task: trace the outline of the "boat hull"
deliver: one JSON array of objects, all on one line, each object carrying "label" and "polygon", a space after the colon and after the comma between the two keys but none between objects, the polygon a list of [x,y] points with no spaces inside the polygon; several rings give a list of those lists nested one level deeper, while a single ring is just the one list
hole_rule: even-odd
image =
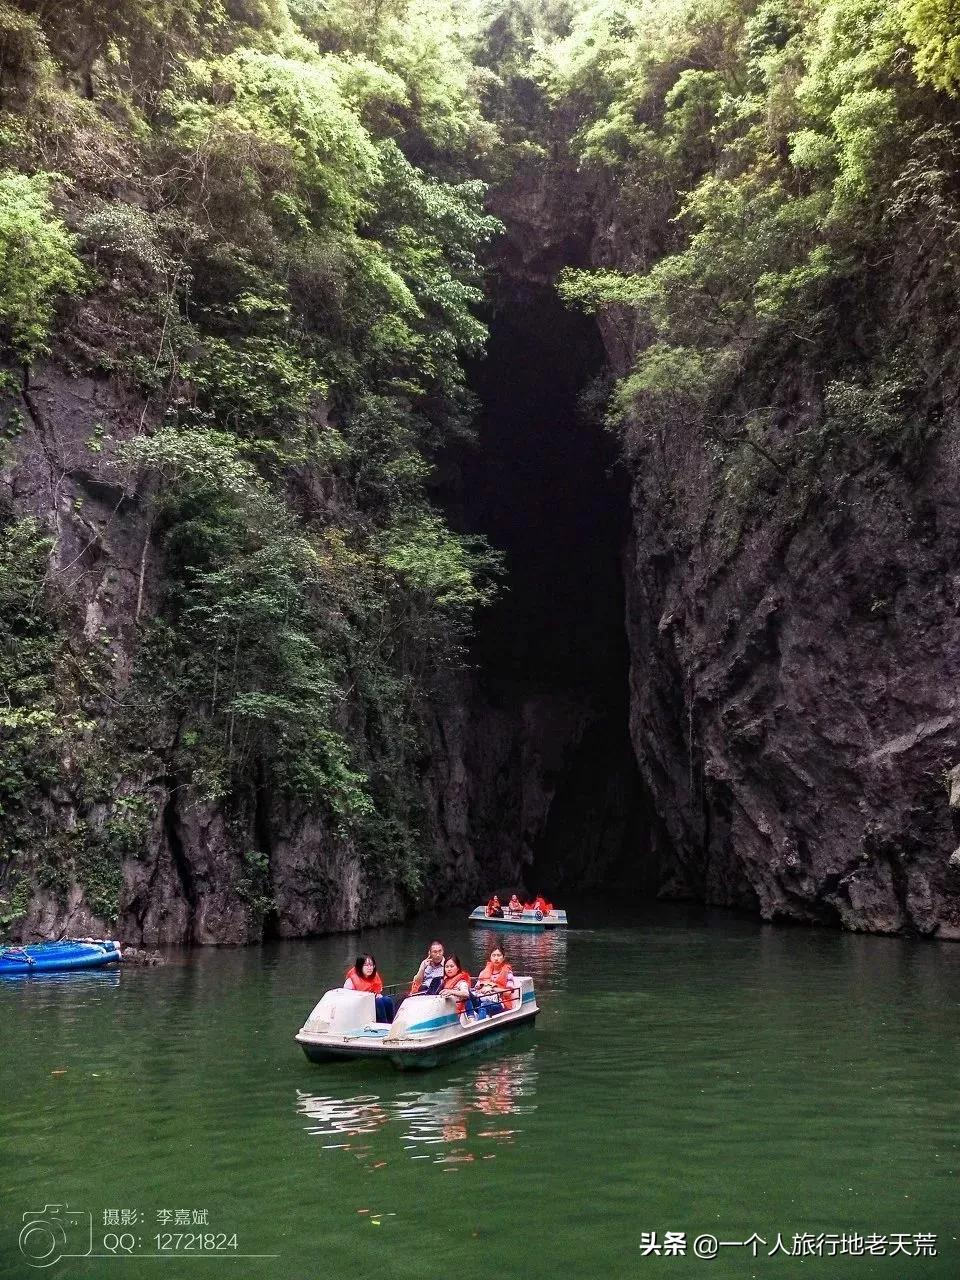
[{"label": "boat hull", "polygon": [[391,1055],[391,1062],[398,1070],[421,1070],[443,1065],[490,1050],[524,1029],[532,1028],[538,1011],[534,1009],[531,1013],[499,1025],[496,1018],[489,1020],[492,1024],[482,1037],[471,1040],[465,1040],[419,1052],[413,1051]]},{"label": "boat hull", "polygon": [[537,1011],[536,1010],[499,1025],[497,1018],[489,1019],[482,1035],[447,1042],[437,1045],[371,1052],[370,1047],[344,1048],[335,1049],[299,1041],[308,1060],[316,1064],[344,1062],[359,1059],[388,1059],[391,1065],[398,1070],[426,1070],[485,1052],[495,1047],[515,1034],[533,1026]]},{"label": "boat hull", "polygon": [[487,915],[485,907],[481,906],[474,909],[468,918],[469,924],[488,928],[497,932],[503,931],[540,932],[547,930],[567,927],[566,911],[555,910],[546,915],[537,916],[533,911],[525,911],[519,915],[506,914],[502,917]]},{"label": "boat hull", "polygon": [[122,962],[122,953],[118,943],[111,941],[87,943],[83,942],[69,943],[41,944],[19,948],[5,948],[0,951],[0,976],[21,976],[44,973],[78,971],[105,967]]}]

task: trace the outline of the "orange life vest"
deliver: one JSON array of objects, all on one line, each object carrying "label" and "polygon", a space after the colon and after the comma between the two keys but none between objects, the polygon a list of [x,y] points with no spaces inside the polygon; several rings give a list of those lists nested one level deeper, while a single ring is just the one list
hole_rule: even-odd
[{"label": "orange life vest", "polygon": [[383,981],[380,973],[375,973],[373,977],[369,979],[357,973],[355,967],[351,967],[345,975],[345,983],[349,983],[353,990],[381,995],[383,989]]},{"label": "orange life vest", "polygon": [[[452,990],[460,981],[465,981],[469,990],[471,983],[471,977],[466,971],[460,970],[457,974],[445,979],[443,985],[442,990]],[[465,1000],[459,1000],[456,1005],[456,1010],[459,1015],[465,1012],[466,1004]]]},{"label": "orange life vest", "polygon": [[506,961],[495,971],[489,961],[478,977],[477,983],[487,982],[496,987],[503,993],[502,998],[504,1009],[508,1010],[513,1007],[513,995],[510,984],[513,977],[510,965]]}]

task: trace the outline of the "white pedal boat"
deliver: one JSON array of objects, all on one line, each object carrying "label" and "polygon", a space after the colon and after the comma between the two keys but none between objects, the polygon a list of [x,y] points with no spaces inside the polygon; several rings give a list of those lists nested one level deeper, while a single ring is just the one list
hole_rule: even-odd
[{"label": "white pedal boat", "polygon": [[497,931],[506,930],[538,931],[552,928],[567,927],[567,914],[565,910],[554,909],[546,914],[532,910],[524,910],[520,912],[511,912],[504,907],[503,917],[487,915],[485,903],[475,908],[468,917],[469,923],[484,926]]},{"label": "white pedal boat", "polygon": [[457,1013],[454,1001],[440,995],[415,995],[402,998],[392,1024],[376,1023],[374,995],[341,988],[326,992],[295,1037],[309,1060],[318,1063],[356,1058],[389,1060],[397,1069],[428,1068],[485,1050],[524,1026],[531,1026],[539,1010],[531,977],[515,977],[513,1008],[478,1020]]}]

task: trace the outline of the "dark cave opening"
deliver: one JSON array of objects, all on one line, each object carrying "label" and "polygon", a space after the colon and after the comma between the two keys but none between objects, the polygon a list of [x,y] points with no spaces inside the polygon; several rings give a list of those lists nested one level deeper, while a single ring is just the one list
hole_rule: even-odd
[{"label": "dark cave opening", "polygon": [[476,445],[458,450],[442,467],[440,497],[457,528],[483,533],[505,558],[504,589],[496,603],[480,615],[471,653],[479,695],[486,704],[515,714],[518,724],[540,723],[537,745],[527,750],[522,769],[550,781],[549,805],[525,836],[528,889],[556,895],[615,887],[635,897],[654,896],[658,882],[649,832],[651,817],[629,738],[628,664],[621,559],[629,527],[629,481],[618,461],[616,441],[582,407],[584,393],[604,370],[604,350],[594,321],[563,306],[553,286],[524,284],[505,294],[491,320],[487,357],[471,371],[471,385],[481,404]]}]

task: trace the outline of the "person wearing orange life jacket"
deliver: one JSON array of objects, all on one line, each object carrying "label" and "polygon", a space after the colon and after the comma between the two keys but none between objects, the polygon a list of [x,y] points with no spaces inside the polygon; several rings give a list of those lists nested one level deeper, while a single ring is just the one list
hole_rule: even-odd
[{"label": "person wearing orange life jacket", "polygon": [[509,912],[517,914],[523,912],[523,905],[520,899],[516,893],[513,893],[509,901],[507,908]]},{"label": "person wearing orange life jacket", "polygon": [[459,957],[454,953],[446,958],[444,965],[444,980],[440,994],[449,999],[456,1000],[456,1012],[462,1015],[467,1009],[469,1004],[472,1012],[476,1002],[471,992],[471,977],[462,967]]},{"label": "person wearing orange life jacket", "polygon": [[479,975],[474,989],[476,994],[480,996],[488,1013],[494,1014],[510,1010],[514,1003],[512,970],[506,959],[502,946],[498,944],[491,950],[487,964]]},{"label": "person wearing orange life jacket", "polygon": [[357,957],[354,967],[349,970],[345,976],[344,988],[380,995],[383,990],[383,980],[377,969],[375,958],[371,954]]},{"label": "person wearing orange life jacket", "polygon": [[502,918],[503,914],[503,910],[498,897],[495,893],[486,906],[486,913],[487,917],[493,917]]},{"label": "person wearing orange life jacket", "polygon": [[392,997],[383,995],[383,980],[377,969],[375,958],[369,954],[357,957],[355,964],[345,975],[344,988],[356,991],[375,994],[376,1022],[392,1023],[395,1013],[395,1006]]}]

